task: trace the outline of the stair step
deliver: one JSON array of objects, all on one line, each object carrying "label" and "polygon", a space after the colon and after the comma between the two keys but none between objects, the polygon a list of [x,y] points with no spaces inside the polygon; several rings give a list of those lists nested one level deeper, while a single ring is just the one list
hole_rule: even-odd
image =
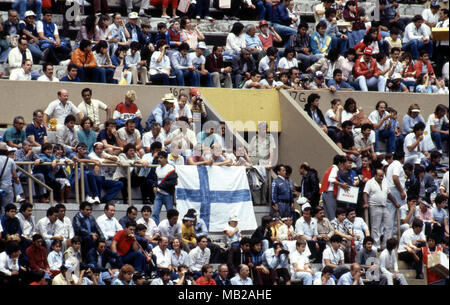
[{"label": "stair step", "polygon": [[419,285],[424,286],[422,285],[427,285],[426,281],[423,279],[406,279],[408,283],[408,285],[419,286]]}]

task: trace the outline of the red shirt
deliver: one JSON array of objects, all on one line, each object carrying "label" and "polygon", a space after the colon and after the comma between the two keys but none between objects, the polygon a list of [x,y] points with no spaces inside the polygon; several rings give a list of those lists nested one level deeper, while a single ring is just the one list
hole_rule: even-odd
[{"label": "red shirt", "polygon": [[134,119],[136,116],[136,114],[139,110],[136,104],[134,103],[132,103],[128,106],[127,106],[124,101],[123,103],[118,104],[114,110],[120,113],[120,119],[125,121],[129,119]]},{"label": "red shirt", "polygon": [[372,173],[371,168],[362,168],[361,171],[364,178],[371,179],[372,177]]},{"label": "red shirt", "polygon": [[126,230],[122,230],[117,232],[113,239],[117,242],[117,253],[122,256],[126,255],[130,250],[134,242],[135,241],[131,238],[127,236]]},{"label": "red shirt", "polygon": [[262,44],[263,48],[268,48],[273,46],[273,42],[274,36],[272,33],[269,33],[267,37],[265,37],[261,34],[258,34],[258,38],[259,38]]},{"label": "red shirt", "polygon": [[[422,257],[423,263],[426,267],[428,264],[428,255],[441,251],[442,251],[442,248],[440,246],[436,246],[435,250],[434,252],[430,252],[427,246],[422,248],[423,255]],[[428,284],[441,280],[441,277],[440,277],[430,269],[427,268],[427,278]]]},{"label": "red shirt", "polygon": [[216,285],[216,281],[215,283],[214,279],[210,279],[209,281],[206,280],[204,276],[202,276],[196,280],[196,284],[199,285]]},{"label": "red shirt", "polygon": [[29,260],[30,266],[33,272],[35,272],[42,269],[45,270],[49,268],[49,265],[47,259],[47,255],[46,248],[41,246],[37,249],[33,244],[27,248],[26,253],[27,256]]}]

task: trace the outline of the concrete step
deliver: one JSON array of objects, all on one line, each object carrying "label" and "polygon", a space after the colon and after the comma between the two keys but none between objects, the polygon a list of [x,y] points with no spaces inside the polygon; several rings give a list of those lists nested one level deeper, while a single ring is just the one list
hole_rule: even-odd
[{"label": "concrete step", "polygon": [[423,278],[422,280],[416,279],[406,279],[408,283],[408,285],[418,286],[422,286],[427,285],[427,283]]}]

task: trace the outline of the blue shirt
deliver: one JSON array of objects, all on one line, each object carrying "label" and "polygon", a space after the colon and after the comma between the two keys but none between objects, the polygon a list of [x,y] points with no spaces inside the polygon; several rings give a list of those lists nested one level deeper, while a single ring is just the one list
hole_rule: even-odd
[{"label": "blue shirt", "polygon": [[[346,273],[340,277],[339,281],[338,281],[337,285],[353,285],[354,278],[353,277],[350,272],[348,272]],[[364,285],[362,278],[360,278],[359,281],[359,285]]]},{"label": "blue shirt", "polygon": [[95,132],[91,130],[87,134],[86,132],[83,128],[82,130],[78,130],[77,134],[79,142],[79,143],[83,143],[87,145],[88,152],[92,152],[94,143],[96,143],[97,139],[97,136]]},{"label": "blue shirt", "polygon": [[280,3],[275,8],[273,12],[272,23],[276,23],[281,25],[290,26],[291,20],[287,9],[284,5]]},{"label": "blue shirt", "polygon": [[432,212],[434,220],[442,224],[444,223],[444,219],[448,219],[449,218],[447,212],[443,209],[442,208],[439,212],[438,210],[435,206],[432,210]]},{"label": "blue shirt", "polygon": [[330,79],[328,82],[328,87],[333,86],[337,89],[335,90],[341,91],[341,89],[349,89],[356,90],[350,84],[344,81],[341,81],[339,86],[334,79]]},{"label": "blue shirt", "polygon": [[65,76],[61,78],[60,81],[61,82],[81,82],[78,76],[74,79],[70,80],[68,76]]},{"label": "blue shirt", "polygon": [[402,134],[405,135],[406,135],[413,131],[413,129],[414,125],[420,122],[425,123],[423,116],[420,114],[415,118],[413,118],[407,114],[405,114],[403,118],[402,125]]},{"label": "blue shirt", "polygon": [[197,238],[198,238],[201,236],[207,236],[208,234],[208,229],[204,220],[198,217],[197,216],[197,220],[194,226],[194,228]]},{"label": "blue shirt", "polygon": [[3,238],[6,238],[6,235],[12,235],[17,234],[22,235],[22,231],[19,219],[15,217],[11,219],[6,215],[7,214],[3,215],[1,219],[1,223],[3,230],[2,234]]},{"label": "blue shirt", "polygon": [[80,215],[82,220],[86,223],[87,227],[89,233],[92,233],[91,226],[91,224],[89,220],[89,217],[85,217],[80,211],[79,214]]},{"label": "blue shirt", "polygon": [[245,34],[245,38],[246,46],[252,48],[262,47],[262,45],[261,41],[257,35],[252,36],[254,37],[247,35],[249,34]]},{"label": "blue shirt", "polygon": [[35,141],[41,145],[45,144],[44,143],[44,137],[48,136],[47,135],[46,129],[45,126],[41,126],[38,128],[33,124],[28,124],[25,131],[26,133],[26,137],[33,136],[34,136]]}]

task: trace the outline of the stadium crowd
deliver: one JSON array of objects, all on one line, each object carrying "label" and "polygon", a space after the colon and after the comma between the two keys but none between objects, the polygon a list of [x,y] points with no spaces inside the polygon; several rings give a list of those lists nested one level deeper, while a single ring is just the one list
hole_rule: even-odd
[{"label": "stadium crowd", "polygon": [[[399,15],[397,0],[379,0],[379,21],[372,21],[356,0],[343,1],[325,0],[314,8],[315,25],[311,28],[304,20],[293,1],[265,0],[232,0],[230,9],[223,9],[224,19],[236,20],[227,36],[225,45],[206,46],[204,35],[192,20],[216,22],[209,14],[209,0],[192,1],[189,10],[177,17],[177,1],[171,1],[172,17],[166,14],[169,1],[142,1],[139,13],[132,11],[133,1],[127,0],[128,22],[117,12],[109,14],[107,1],[94,1],[94,15],[86,16],[73,44],[52,20],[52,11],[61,12],[60,0],[53,6],[42,9],[39,0],[28,1],[16,0],[5,21],[0,26],[0,61],[9,65],[9,80],[62,81],[167,85],[217,87],[255,89],[324,89],[333,91],[346,90],[401,92],[448,93],[448,40],[436,40],[432,34],[431,28],[448,28],[448,9],[440,7],[440,3],[432,1],[422,14],[409,19]],[[146,11],[149,4],[163,7],[162,17],[168,22],[160,22],[152,32]],[[54,64],[67,66],[67,75],[59,79],[54,74]],[[244,26],[239,20],[238,15],[256,16],[257,23]],[[41,63],[43,75],[31,70],[33,63]]]},{"label": "stadium crowd", "polygon": [[[148,283],[157,284],[287,284],[300,280],[304,284],[361,284],[363,272],[368,284],[407,284],[405,277],[399,271],[396,258],[406,261],[416,269],[418,279],[423,278],[423,264],[431,253],[438,251],[448,252],[448,166],[441,164],[442,153],[448,154],[448,106],[438,105],[425,122],[418,104],[412,104],[400,124],[395,112],[384,100],[378,103],[375,110],[367,116],[351,97],[342,106],[340,100],[331,100],[332,108],[323,116],[319,107],[320,96],[314,92],[309,95],[305,110],[340,147],[344,153],[334,157],[333,164],[324,174],[320,183],[317,171],[304,162],[298,168],[303,180],[297,186],[291,178],[292,167],[275,163],[276,141],[264,122],[258,124],[258,133],[249,141],[248,150],[238,145],[234,146],[225,140],[226,124],[218,123],[196,134],[193,127],[207,121],[208,115],[199,90],[194,88],[176,99],[168,92],[143,123],[143,114],[136,103],[136,93],[131,89],[113,111],[105,103],[93,98],[93,90],[86,88],[81,91],[82,102],[76,107],[64,88],[59,91],[57,100],[50,102],[46,109],[33,111],[33,123],[26,125],[23,116],[14,117],[13,126],[6,130],[0,143],[0,165],[2,252],[0,256],[0,276],[3,283],[40,283],[89,285],[94,284],[123,285]],[[225,243],[221,245],[211,239],[204,221],[195,209],[179,216],[174,199],[175,187],[177,183],[176,165],[255,166],[271,169],[276,176],[271,185],[271,214],[263,217],[261,224],[250,237],[239,230],[239,218],[232,215],[223,231]],[[22,161],[32,162],[33,176],[51,187],[59,204],[48,209],[46,217],[36,221],[33,216],[33,205],[25,201],[23,184],[28,178],[17,169]],[[125,216],[118,221],[114,218],[115,206],[112,201],[120,191],[125,205],[128,201],[126,170],[119,165],[132,165],[131,186],[140,187],[143,204],[139,220],[137,208],[130,205]],[[72,220],[64,215],[71,188],[82,173],[74,170],[74,163],[84,163],[85,201],[80,204],[80,211]],[[339,189],[350,190],[357,189],[358,203],[350,204],[339,197]],[[48,192],[35,184],[32,192],[38,202],[49,202]],[[93,205],[104,203],[104,214],[96,219],[91,215]],[[428,283],[446,283],[428,269]],[[107,122],[100,124],[100,111],[106,111]],[[167,212],[167,219],[159,220],[163,204]],[[379,262],[373,267],[370,258],[376,257],[379,251]],[[368,277],[375,270],[379,270],[380,278]],[[265,193],[262,185],[252,192]],[[323,268],[312,270],[313,264],[321,264]],[[301,205],[300,210],[294,210],[294,201]],[[215,273],[211,264],[221,264]],[[423,135],[427,127],[431,134]],[[119,167],[104,167],[109,163]],[[13,202],[21,203],[19,210]],[[400,226],[396,214],[400,215]]]}]

